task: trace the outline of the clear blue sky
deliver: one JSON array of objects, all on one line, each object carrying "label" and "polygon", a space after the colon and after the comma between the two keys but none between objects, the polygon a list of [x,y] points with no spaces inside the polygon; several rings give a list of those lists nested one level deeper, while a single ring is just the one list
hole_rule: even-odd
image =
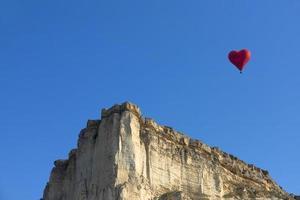
[{"label": "clear blue sky", "polygon": [[[269,170],[272,177],[289,192],[300,193],[300,158],[300,94],[299,90],[300,56],[300,0],[201,0],[181,1],[173,0],[129,1],[27,0],[0,1],[0,139],[0,200],[37,199],[41,197],[55,159],[66,158],[69,150],[75,147],[79,131],[85,127],[87,119],[99,118],[101,108],[129,100],[139,105],[146,116],[156,119],[158,123],[171,126],[176,129],[235,155],[248,162]],[[246,48],[252,51],[252,59],[241,75],[227,60],[228,50]]]}]

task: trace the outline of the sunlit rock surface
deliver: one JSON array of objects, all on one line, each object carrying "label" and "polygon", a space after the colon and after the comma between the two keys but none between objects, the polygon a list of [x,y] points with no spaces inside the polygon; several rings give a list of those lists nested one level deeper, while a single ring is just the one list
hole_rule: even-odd
[{"label": "sunlit rock surface", "polygon": [[54,167],[51,173],[50,179],[44,191],[43,200],[196,200],[239,199],[259,199],[263,200],[270,199],[296,199],[283,190],[272,180],[267,171],[250,164],[245,163],[234,156],[226,153],[217,148],[212,148],[198,140],[194,140],[168,127],[156,124],[153,120],[142,117],[139,108],[135,105],[128,103],[116,105],[107,110],[103,108],[100,120],[89,120],[86,127],[80,132],[77,149],[71,150],[67,160],[58,160],[54,162]]}]

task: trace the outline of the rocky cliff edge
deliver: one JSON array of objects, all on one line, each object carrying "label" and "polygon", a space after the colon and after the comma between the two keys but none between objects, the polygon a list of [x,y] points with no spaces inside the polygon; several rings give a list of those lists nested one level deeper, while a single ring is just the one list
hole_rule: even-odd
[{"label": "rocky cliff edge", "polygon": [[68,159],[55,161],[49,180],[44,191],[43,200],[176,200],[259,199],[297,199],[298,197],[289,194],[274,182],[267,171],[252,164],[248,164],[234,156],[222,151],[216,147],[211,147],[198,140],[192,139],[170,127],[159,125],[151,119],[142,117],[140,109],[135,105],[127,102],[120,105],[116,105],[108,109],[102,109],[100,120],[88,120],[87,127],[80,131],[77,148],[70,151]]}]

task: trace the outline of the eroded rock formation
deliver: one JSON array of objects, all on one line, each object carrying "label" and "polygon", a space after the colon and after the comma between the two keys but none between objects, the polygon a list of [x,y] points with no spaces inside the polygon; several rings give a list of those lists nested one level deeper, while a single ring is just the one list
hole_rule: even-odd
[{"label": "eroded rock formation", "polygon": [[294,197],[283,190],[272,180],[267,171],[246,163],[234,156],[226,153],[215,147],[211,147],[198,140],[194,140],[176,131],[169,127],[156,124],[153,120],[142,117],[139,108],[135,105],[128,103],[116,105],[109,109],[102,109],[101,120],[89,120],[86,127],[80,132],[77,149],[71,150],[67,160],[58,160],[54,162],[54,167],[51,173],[50,179],[44,191],[43,200],[185,200],[250,199],[294,199]]}]

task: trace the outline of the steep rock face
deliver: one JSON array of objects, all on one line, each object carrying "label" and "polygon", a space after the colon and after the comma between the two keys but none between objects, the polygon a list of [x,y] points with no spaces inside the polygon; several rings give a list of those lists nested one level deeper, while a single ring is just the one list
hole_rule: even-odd
[{"label": "steep rock face", "polygon": [[102,110],[101,120],[89,120],[86,128],[81,131],[78,142],[78,148],[70,151],[68,160],[58,160],[54,162],[54,167],[51,173],[50,179],[44,191],[43,200],[182,200],[235,199],[295,199],[284,191],[272,180],[267,171],[261,169],[253,165],[247,164],[239,159],[216,148],[212,148],[198,140],[193,140],[169,127],[157,125],[153,120],[142,117],[139,108],[135,105],[128,103],[116,105],[107,110]]}]

